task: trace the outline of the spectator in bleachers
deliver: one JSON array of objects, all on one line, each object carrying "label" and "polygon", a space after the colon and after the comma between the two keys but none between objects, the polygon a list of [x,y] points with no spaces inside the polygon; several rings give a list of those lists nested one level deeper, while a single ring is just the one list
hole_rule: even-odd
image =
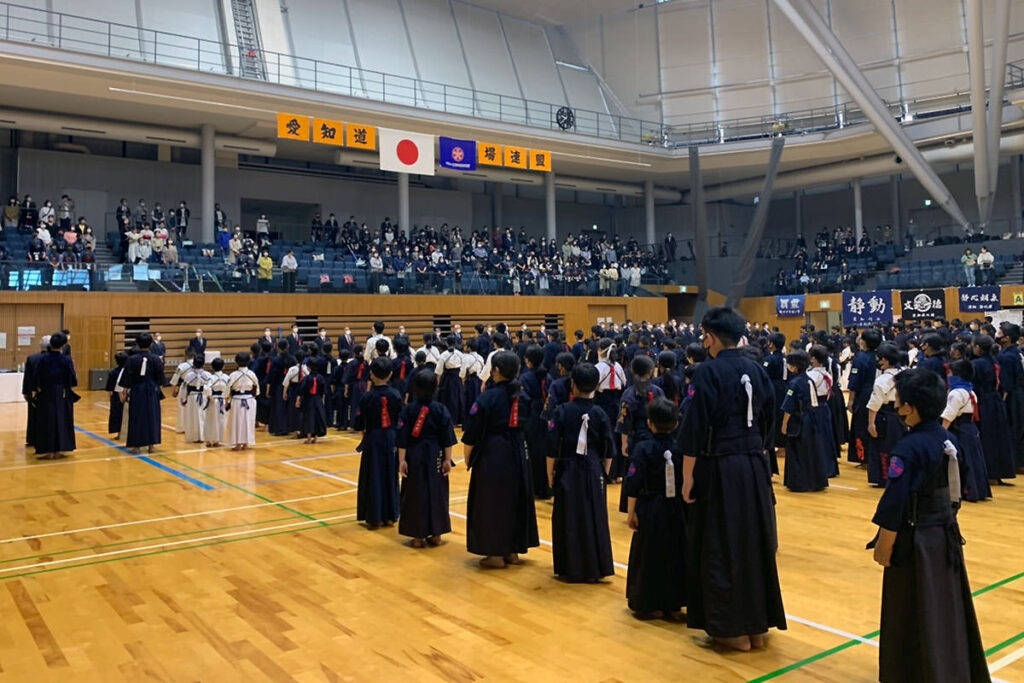
[{"label": "spectator in bleachers", "polygon": [[166,218],[167,218],[160,202],[156,201],[150,214],[150,218],[154,226],[162,225],[166,228]]},{"label": "spectator in bleachers", "polygon": [[55,224],[56,218],[56,209],[54,208],[51,200],[48,199],[44,201],[43,206],[39,209],[38,220],[41,222],[49,223],[49,219],[53,218]]},{"label": "spectator in bleachers", "polygon": [[86,249],[95,248],[95,238],[92,227],[87,225],[85,217],[80,217],[79,222],[77,227],[81,234],[81,241],[86,248]]},{"label": "spectator in bleachers", "polygon": [[328,218],[324,223],[323,229],[324,231],[324,237],[328,244],[336,244],[338,239],[339,231],[339,223],[334,213],[330,213]]},{"label": "spectator in bleachers", "polygon": [[981,277],[980,285],[990,285],[995,284],[993,268],[994,260],[994,256],[984,245],[980,247],[980,252],[977,257],[977,264]]},{"label": "spectator in bleachers", "polygon": [[962,265],[967,286],[975,287],[975,267],[976,269],[977,258],[971,249],[967,248],[960,260]]},{"label": "spectator in bleachers", "polygon": [[139,232],[139,245],[138,254],[140,263],[146,263],[150,262],[153,254],[153,248],[152,241],[155,234],[147,221]]},{"label": "spectator in bleachers", "polygon": [[260,292],[270,292],[270,284],[273,277],[273,261],[270,257],[268,249],[263,249],[257,263],[257,272],[258,288]]},{"label": "spectator in bleachers", "polygon": [[221,207],[220,203],[215,203],[214,220],[215,231],[219,232],[226,229],[228,221],[226,213]]},{"label": "spectator in bleachers", "polygon": [[264,239],[269,243],[270,222],[265,214],[261,214],[259,219],[256,222],[256,228],[255,228],[257,240],[262,244]]},{"label": "spectator in bleachers", "polygon": [[320,213],[316,212],[312,218],[310,232],[310,238],[311,242],[316,243],[320,242],[323,237],[323,228],[324,228]]},{"label": "spectator in bleachers", "polygon": [[20,218],[20,207],[17,196],[13,195],[9,199],[7,204],[4,208],[0,225],[4,231],[17,229]]},{"label": "spectator in bleachers", "polygon": [[149,222],[149,210],[144,199],[140,198],[133,212],[133,219],[135,226],[142,230]]},{"label": "spectator in bleachers", "polygon": [[174,212],[175,223],[174,228],[178,242],[185,241],[190,219],[191,212],[184,200],[181,200],[177,209]]},{"label": "spectator in bleachers", "polygon": [[37,225],[38,219],[38,209],[36,204],[30,195],[26,194],[19,208],[19,231],[27,233],[32,233]]},{"label": "spectator in bleachers", "polygon": [[151,245],[152,254],[150,261],[154,263],[163,263],[163,252],[166,247],[169,237],[169,233],[165,226],[159,225],[152,230]]},{"label": "spectator in bleachers", "polygon": [[53,239],[46,222],[40,221],[36,233],[36,237],[41,240],[46,248],[49,248],[53,241]]},{"label": "spectator in bleachers", "polygon": [[132,226],[126,235],[128,244],[127,251],[127,264],[137,264],[140,259],[140,248],[141,234],[137,226]]},{"label": "spectator in bleachers", "polygon": [[298,263],[294,255],[293,250],[289,249],[286,254],[282,257],[281,263],[281,267],[283,283],[283,290],[286,294],[295,292],[296,275],[298,268]]},{"label": "spectator in bleachers", "polygon": [[236,264],[244,246],[243,237],[240,226],[236,226],[234,233],[229,241],[228,251],[226,260],[228,264]]}]

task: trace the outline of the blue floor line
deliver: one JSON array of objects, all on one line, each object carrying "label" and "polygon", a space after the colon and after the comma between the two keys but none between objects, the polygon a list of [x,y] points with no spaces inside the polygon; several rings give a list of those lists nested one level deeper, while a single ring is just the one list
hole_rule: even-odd
[{"label": "blue floor line", "polygon": [[116,449],[152,466],[177,477],[203,490],[213,490],[214,487],[204,482],[194,478],[185,473],[168,466],[150,457],[134,453],[129,449],[115,442],[76,426],[75,430],[88,436],[108,446]]}]

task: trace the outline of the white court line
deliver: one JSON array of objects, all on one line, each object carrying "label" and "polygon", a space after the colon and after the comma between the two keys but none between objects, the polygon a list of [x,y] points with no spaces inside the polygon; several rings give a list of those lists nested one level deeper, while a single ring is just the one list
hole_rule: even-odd
[{"label": "white court line", "polygon": [[[350,456],[360,454],[356,451],[344,451],[346,452],[316,454],[310,455],[267,460],[258,460],[251,462],[241,461],[224,465],[219,465],[202,468],[202,471],[208,471],[233,468],[237,469],[251,465],[272,464],[278,464],[290,461],[300,461],[331,458],[336,457]],[[207,449],[208,452],[213,449]]]},{"label": "white court line", "polygon": [[93,561],[101,558],[183,545],[207,542],[224,538],[247,535],[255,533],[262,533],[301,526],[314,526],[324,522],[330,522],[355,517],[355,513],[310,520],[306,520],[270,527],[264,527],[210,536],[162,543],[148,546],[129,548],[97,554],[72,557],[20,566],[0,569],[0,574],[39,568],[85,560]]},{"label": "white court line", "polygon": [[354,492],[353,488],[345,491],[306,497],[241,506],[208,511],[181,514],[177,515],[96,526],[41,534],[0,539],[0,545],[24,540],[37,539],[129,526],[209,515],[281,505],[339,496]]},{"label": "white court line", "polygon": [[333,474],[328,473],[301,465],[293,461],[285,461],[284,464],[316,475],[342,482],[354,486],[358,486],[358,483]]},{"label": "white court line", "polygon": [[829,488],[833,488],[845,490],[855,491],[860,490],[854,487],[849,487],[831,483],[829,483]]},{"label": "white court line", "polygon": [[[304,439],[286,439],[288,440],[261,442],[250,446],[247,450],[286,445],[290,443],[300,443]],[[186,454],[202,452],[212,452],[226,447],[227,446],[211,447],[207,447],[203,447],[174,451],[175,454]],[[326,437],[321,439],[318,443],[340,439],[342,437]]]},{"label": "white court line", "polygon": [[994,673],[1019,660],[1024,658],[1024,647],[1023,647],[1011,653],[992,663],[989,668],[990,673]]}]

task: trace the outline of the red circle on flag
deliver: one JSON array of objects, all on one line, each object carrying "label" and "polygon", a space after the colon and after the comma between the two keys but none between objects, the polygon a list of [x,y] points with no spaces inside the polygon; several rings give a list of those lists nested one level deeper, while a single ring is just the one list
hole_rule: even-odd
[{"label": "red circle on flag", "polygon": [[419,157],[419,152],[416,143],[408,139],[403,139],[398,144],[396,150],[397,156],[400,162],[406,165],[414,165],[417,161]]}]

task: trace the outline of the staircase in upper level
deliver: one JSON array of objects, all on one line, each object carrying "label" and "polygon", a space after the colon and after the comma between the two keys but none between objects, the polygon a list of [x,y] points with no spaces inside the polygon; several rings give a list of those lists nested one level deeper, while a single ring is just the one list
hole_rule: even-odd
[{"label": "staircase in upper level", "polygon": [[255,4],[253,0],[231,0],[231,5],[239,54],[239,75],[248,78],[266,80],[266,67],[263,55]]}]

